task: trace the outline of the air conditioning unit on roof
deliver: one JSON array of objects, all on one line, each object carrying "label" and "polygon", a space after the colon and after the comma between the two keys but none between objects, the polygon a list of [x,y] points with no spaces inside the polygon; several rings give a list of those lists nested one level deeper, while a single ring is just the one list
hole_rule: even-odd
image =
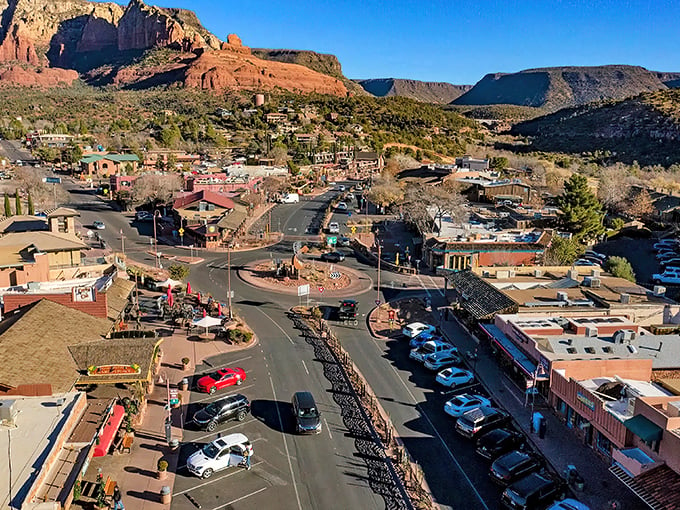
[{"label": "air conditioning unit on roof", "polygon": [[585,329],[585,335],[590,338],[599,336],[598,335],[598,330],[596,327],[592,326],[587,326]]}]

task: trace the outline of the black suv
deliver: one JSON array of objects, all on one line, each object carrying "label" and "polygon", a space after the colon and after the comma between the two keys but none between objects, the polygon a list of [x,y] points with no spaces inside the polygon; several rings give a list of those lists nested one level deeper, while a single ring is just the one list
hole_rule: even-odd
[{"label": "black suv", "polygon": [[541,461],[539,457],[528,453],[515,450],[504,455],[495,460],[490,469],[490,476],[493,481],[501,485],[506,486],[522,478],[531,473],[539,470],[541,466]]},{"label": "black suv", "polygon": [[218,424],[234,418],[239,421],[243,421],[250,412],[250,402],[243,394],[236,394],[221,399],[211,403],[194,414],[193,419],[194,423],[206,431],[211,432],[216,428]]},{"label": "black suv", "polygon": [[477,440],[476,453],[489,460],[492,460],[503,454],[520,447],[525,443],[524,437],[521,433],[507,429],[495,429],[485,434]]},{"label": "black suv", "polygon": [[482,407],[465,412],[456,423],[456,431],[463,436],[471,439],[476,438],[493,429],[499,428],[508,423],[512,417],[506,412],[499,409],[488,407]]},{"label": "black suv", "polygon": [[347,299],[340,302],[340,306],[338,312],[338,317],[340,321],[345,321],[352,322],[356,321],[357,317],[358,301]]},{"label": "black suv", "polygon": [[552,479],[537,473],[532,473],[508,487],[504,491],[501,498],[501,507],[513,510],[537,510],[546,508],[549,504],[556,500],[561,498],[563,490],[562,484],[559,483]]}]

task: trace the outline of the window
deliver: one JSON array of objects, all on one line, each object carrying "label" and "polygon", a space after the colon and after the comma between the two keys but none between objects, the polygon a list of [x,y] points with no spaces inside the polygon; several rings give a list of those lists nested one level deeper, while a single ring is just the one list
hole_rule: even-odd
[{"label": "window", "polygon": [[596,437],[596,443],[598,450],[607,455],[610,456],[612,447],[611,441],[598,430]]}]

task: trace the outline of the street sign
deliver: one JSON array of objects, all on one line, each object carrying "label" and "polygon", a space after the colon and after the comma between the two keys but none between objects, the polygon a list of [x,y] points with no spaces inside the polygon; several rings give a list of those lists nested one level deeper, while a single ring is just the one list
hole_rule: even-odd
[{"label": "street sign", "polygon": [[355,234],[357,229],[356,226],[352,226],[351,229],[351,233],[354,234]]},{"label": "street sign", "polygon": [[179,403],[178,393],[178,389],[170,389],[169,392],[169,402],[171,405],[175,405]]},{"label": "street sign", "polygon": [[381,302],[380,300],[375,300],[375,302],[376,306],[380,306]]},{"label": "street sign", "polygon": [[319,286],[318,289],[319,293],[323,293],[325,289],[324,288],[323,286]]},{"label": "street sign", "polygon": [[185,232],[183,228],[181,226],[178,230],[178,234],[181,236],[183,236],[184,232]]},{"label": "street sign", "polygon": [[227,292],[227,296],[228,298],[232,298],[233,300],[234,296],[234,291],[232,290],[231,292]]},{"label": "street sign", "polygon": [[332,246],[337,244],[337,236],[330,236],[327,238],[327,242],[329,246]]},{"label": "street sign", "polygon": [[310,286],[311,285],[307,284],[305,285],[301,285],[297,287],[298,296],[305,296],[310,294]]},{"label": "street sign", "polygon": [[57,184],[61,184],[61,178],[59,177],[45,177],[41,180],[45,183]]}]

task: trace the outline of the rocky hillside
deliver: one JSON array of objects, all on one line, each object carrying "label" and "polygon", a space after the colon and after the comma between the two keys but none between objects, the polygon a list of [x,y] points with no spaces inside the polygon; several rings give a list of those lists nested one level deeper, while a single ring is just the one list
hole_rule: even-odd
[{"label": "rocky hillside", "polygon": [[367,92],[377,97],[394,96],[408,97],[419,101],[432,103],[447,104],[451,102],[473,87],[470,85],[455,85],[444,82],[428,82],[404,79],[386,78],[388,79],[377,79],[355,80]]},{"label": "rocky hillside", "polygon": [[[346,95],[346,87],[336,78],[323,75],[301,66],[268,62],[252,56],[236,35],[223,42],[204,28],[194,13],[188,10],[148,6],[141,0],[133,0],[124,8],[114,3],[102,3],[83,0],[0,0],[0,80],[17,84],[52,86],[56,83],[71,83],[81,74],[91,83],[100,85],[109,83],[138,88],[155,85],[178,84],[216,90],[230,89],[269,90],[276,88],[298,91]],[[155,58],[161,49],[167,49],[162,62]]]},{"label": "rocky hillside", "polygon": [[548,111],[556,111],[562,108],[581,105],[594,101],[631,97],[641,93],[666,89],[667,87],[656,73],[637,66],[612,65],[593,67],[563,67],[532,69],[510,74],[499,73],[487,75],[470,90],[452,102],[458,105],[473,105],[506,104],[525,106],[540,107]]},{"label": "rocky hillside", "polygon": [[677,148],[680,143],[680,90],[676,89],[643,94],[623,100],[564,109],[548,115],[517,124],[511,130],[511,134],[529,137],[531,150],[572,153],[595,152],[611,152],[612,159],[629,163],[637,160],[641,165],[656,164],[667,165],[680,162],[680,152]]}]

